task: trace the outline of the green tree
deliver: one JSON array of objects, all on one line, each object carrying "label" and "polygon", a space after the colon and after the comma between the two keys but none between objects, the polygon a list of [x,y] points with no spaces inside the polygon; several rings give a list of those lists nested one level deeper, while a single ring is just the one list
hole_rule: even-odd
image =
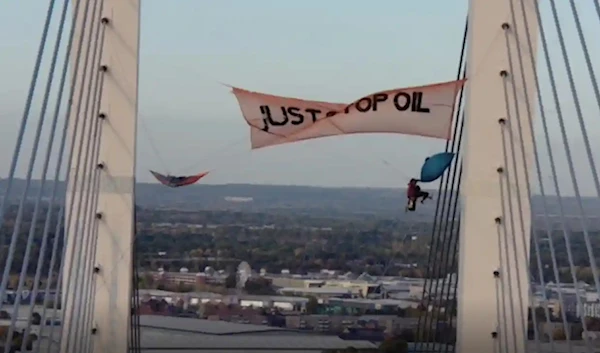
[{"label": "green tree", "polygon": [[275,292],[271,285],[271,280],[264,278],[260,277],[258,278],[252,278],[247,281],[244,287],[245,291],[249,294],[260,295],[267,295],[274,294]]}]

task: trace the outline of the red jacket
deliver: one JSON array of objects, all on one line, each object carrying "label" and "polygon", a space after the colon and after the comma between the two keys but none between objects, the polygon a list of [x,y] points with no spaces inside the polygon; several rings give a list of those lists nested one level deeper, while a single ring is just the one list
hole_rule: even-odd
[{"label": "red jacket", "polygon": [[415,183],[410,183],[408,184],[407,193],[407,197],[410,198],[417,198],[421,190],[419,186]]}]

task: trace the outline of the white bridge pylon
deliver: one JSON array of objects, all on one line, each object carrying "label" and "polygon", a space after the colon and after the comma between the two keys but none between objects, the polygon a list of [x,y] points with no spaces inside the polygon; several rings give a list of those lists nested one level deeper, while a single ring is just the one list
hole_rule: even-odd
[{"label": "white bridge pylon", "polygon": [[[527,76],[533,82],[529,59],[523,56],[524,66],[512,61],[508,57],[517,58],[517,37],[525,38],[523,17],[525,9],[531,31],[538,31],[533,12],[534,0],[523,0],[527,5],[520,6],[518,1],[471,0],[469,10],[468,76],[466,106],[466,132],[462,196],[462,228],[460,236],[457,339],[458,353],[495,352],[501,339],[509,342],[515,353],[525,352],[526,311],[528,304],[528,242],[517,246],[515,254],[504,254],[504,248],[508,239],[528,239],[531,220],[526,176],[522,170],[514,167],[528,164],[532,154],[532,143],[527,114],[527,105],[534,106],[534,87],[523,87],[520,77]],[[65,260],[67,269],[74,267],[82,250],[76,239],[95,239],[95,271],[67,271],[63,278],[64,308],[74,307],[83,294],[75,292],[68,284],[78,280],[93,281],[93,302],[93,333],[91,349],[94,353],[128,353],[131,313],[132,277],[132,248],[134,237],[134,177],[136,161],[136,134],[138,91],[140,0],[81,0],[99,8],[94,19],[106,18],[97,28],[105,32],[100,64],[105,66],[99,111],[103,116],[98,163],[102,165],[96,193],[88,193],[76,182],[69,183],[67,200],[74,193],[75,205],[67,205],[67,210],[78,210],[95,203],[94,216],[79,225],[75,211],[66,213],[68,235]],[[70,343],[68,325],[77,325],[76,310],[65,310],[61,353],[72,353],[74,348]],[[511,308],[517,319],[505,323],[496,310],[497,301]],[[513,91],[528,92],[529,101],[520,97],[515,109],[515,99],[510,99],[511,108],[507,111],[506,88],[511,96]],[[88,34],[83,25],[83,15],[77,15],[75,42]],[[75,143],[88,137],[72,128],[71,137]],[[75,92],[86,92],[87,82],[76,80]],[[535,55],[536,33],[529,33],[535,44],[526,55]],[[519,145],[508,138],[510,134],[523,140]],[[506,155],[516,156],[516,163],[507,163]],[[90,41],[83,41],[83,51],[94,44]],[[81,169],[80,174],[89,176],[93,171]],[[82,117],[73,111],[72,122]],[[514,192],[515,186],[520,186],[520,193]],[[97,193],[93,201],[87,198]],[[74,76],[84,75],[80,70]]]},{"label": "white bridge pylon", "polygon": [[[74,43],[78,43],[81,37],[87,38],[90,30],[103,31],[103,41],[101,45],[100,62],[89,62],[93,71],[104,69],[98,112],[91,112],[91,116],[77,115],[77,109],[72,110],[71,124],[84,118],[96,119],[102,113],[98,158],[95,171],[86,169],[84,163],[78,173],[88,177],[97,172],[99,176],[95,192],[89,193],[82,189],[82,185],[71,178],[68,187],[67,200],[74,200],[74,205],[66,205],[66,222],[67,238],[65,256],[65,270],[62,284],[64,316],[60,352],[71,353],[78,350],[74,345],[78,337],[67,337],[73,334],[70,325],[80,325],[77,302],[92,300],[92,327],[84,327],[85,330],[93,330],[90,352],[101,353],[128,353],[131,320],[132,274],[132,256],[134,236],[136,144],[137,133],[140,0],[71,0],[74,8],[88,5],[96,10],[80,11],[76,14]],[[92,240],[95,247],[90,254],[95,258],[95,269],[75,269],[82,252],[82,239]],[[92,292],[89,298],[82,298],[86,293],[77,292],[73,284],[77,281],[93,281]],[[90,136],[74,129],[71,125],[71,139],[76,145]],[[86,95],[89,83],[85,80],[77,79],[74,91],[76,96],[82,92]],[[78,219],[78,210],[94,204],[93,217]],[[83,39],[83,52],[94,49],[95,42]],[[77,57],[77,45],[73,45],[71,59]],[[81,70],[73,73],[77,77],[85,75]],[[71,164],[72,174],[77,166]],[[84,332],[76,334],[91,334]]]},{"label": "white bridge pylon", "polygon": [[466,125],[463,158],[464,171],[461,191],[462,215],[459,251],[457,342],[457,352],[505,352],[524,353],[526,349],[527,318],[529,302],[529,251],[531,224],[531,209],[527,169],[533,158],[532,113],[536,106],[535,73],[531,63],[536,61],[537,41],[536,0],[513,0],[499,1],[471,0],[469,10],[469,31],[465,119]]}]

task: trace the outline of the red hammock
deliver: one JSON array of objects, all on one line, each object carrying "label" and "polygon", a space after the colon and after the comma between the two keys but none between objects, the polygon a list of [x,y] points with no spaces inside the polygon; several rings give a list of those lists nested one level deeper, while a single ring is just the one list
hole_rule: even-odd
[{"label": "red hammock", "polygon": [[203,172],[195,175],[189,176],[179,176],[163,175],[154,171],[150,171],[155,178],[162,184],[166,186],[174,188],[186,186],[194,184],[207,175],[210,172]]}]

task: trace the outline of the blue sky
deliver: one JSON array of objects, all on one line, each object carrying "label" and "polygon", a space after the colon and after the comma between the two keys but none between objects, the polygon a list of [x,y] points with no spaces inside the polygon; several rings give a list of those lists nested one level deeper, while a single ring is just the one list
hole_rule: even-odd
[{"label": "blue sky", "polygon": [[[247,130],[233,96],[219,82],[276,94],[331,101],[348,101],[368,93],[385,89],[448,80],[455,78],[468,1],[428,0],[416,1],[394,0],[377,0],[370,7],[367,2],[252,0],[143,0],[140,81],[139,180],[151,181],[148,169],[178,173],[191,173],[209,169],[215,172],[205,181],[211,183],[239,182],[339,186],[397,186],[417,172],[423,158],[444,148],[442,142],[403,136],[369,135],[326,139],[250,152]],[[0,32],[12,34],[0,37],[0,106],[0,175],[6,175],[46,9],[47,1],[3,0],[0,4]],[[589,85],[581,90],[591,133],[598,139],[598,112]],[[578,78],[588,79],[569,18],[568,39],[573,42]],[[600,26],[591,6],[581,6],[588,33],[598,33]],[[565,2],[559,6],[561,13],[569,13]],[[151,143],[161,151],[158,156],[151,147]],[[593,54],[597,57],[600,47],[596,44]],[[555,48],[558,42],[552,37],[551,43]]]}]

